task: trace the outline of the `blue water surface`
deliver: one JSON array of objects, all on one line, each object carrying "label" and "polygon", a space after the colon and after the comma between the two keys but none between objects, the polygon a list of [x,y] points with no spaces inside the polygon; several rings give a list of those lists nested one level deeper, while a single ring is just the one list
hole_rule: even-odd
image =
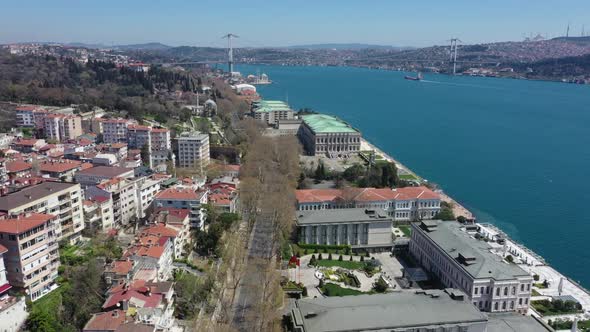
[{"label": "blue water surface", "polygon": [[309,107],[319,112],[337,115],[361,131],[364,137],[425,178],[442,186],[445,191],[475,213],[479,221],[496,224],[514,238],[544,257],[549,263],[568,276],[590,288],[590,87],[552,82],[470,77],[454,77],[426,73],[423,82],[403,80],[404,73],[389,71],[341,67],[295,67],[242,65],[237,68],[244,74],[267,73],[274,84],[257,88],[264,98],[287,100],[295,108]]}]

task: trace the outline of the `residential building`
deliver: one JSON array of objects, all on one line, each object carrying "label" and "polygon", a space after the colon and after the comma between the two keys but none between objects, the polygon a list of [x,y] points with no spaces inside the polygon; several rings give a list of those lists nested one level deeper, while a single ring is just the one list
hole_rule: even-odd
[{"label": "residential building", "polygon": [[151,153],[150,157],[151,167],[156,167],[159,165],[165,164],[168,160],[170,156],[173,161],[175,156],[172,154],[171,147],[171,141],[170,130],[163,128],[151,128]]},{"label": "residential building", "polygon": [[175,244],[175,256],[184,256],[188,254],[185,250],[185,246],[191,242],[190,225],[190,220],[189,218],[190,210],[186,209],[164,208],[159,208],[154,211],[152,221],[153,222],[158,225],[163,225],[170,227],[179,231],[178,238]]},{"label": "residential building", "polygon": [[531,293],[532,276],[517,265],[508,263],[499,255],[493,252],[503,249],[493,247],[490,243],[476,238],[471,234],[458,222],[446,222],[435,220],[427,220],[412,224],[412,234],[409,247],[410,253],[424,269],[439,279],[444,286],[460,289],[465,292],[476,307],[483,311],[492,312],[515,312],[526,314],[528,310]]},{"label": "residential building", "polygon": [[391,331],[399,332],[442,331],[486,332],[488,317],[472,305],[461,291],[450,289],[444,290],[430,290],[406,291],[383,294],[301,299],[296,301],[294,308],[290,311],[292,331],[299,332]]},{"label": "residential building", "polygon": [[137,189],[138,215],[141,219],[142,218],[146,217],[146,214],[152,203],[156,195],[160,190],[160,184],[161,180],[150,177],[143,177],[137,181]]},{"label": "residential building", "polygon": [[347,157],[352,154],[356,154],[360,151],[361,133],[345,122],[333,116],[321,114],[311,114],[302,116],[303,122],[299,129],[298,136],[308,155],[324,155],[330,158],[338,158]]},{"label": "residential building", "polygon": [[25,292],[30,300],[35,301],[57,287],[54,281],[58,278],[59,257],[58,244],[60,224],[58,217],[50,214],[27,213],[16,216],[7,216],[0,220],[0,244],[9,250],[4,257],[8,282],[14,287]]},{"label": "residential building", "polygon": [[50,160],[39,162],[39,170],[41,174],[45,174],[52,178],[59,179],[62,181],[73,182],[75,173],[82,169],[82,162],[76,160],[60,159],[55,160]]},{"label": "residential building", "polygon": [[348,208],[344,209],[309,211],[298,211],[296,223],[298,228],[299,242],[307,244],[334,245],[350,245],[353,249],[361,249],[378,251],[391,249],[392,245],[392,218],[388,216],[383,209],[373,209]]},{"label": "residential building", "polygon": [[185,168],[189,168],[204,169],[209,163],[210,158],[209,151],[209,135],[198,132],[192,132],[190,133],[182,133],[176,138],[178,145],[177,155],[178,159],[178,167]]},{"label": "residential building", "polygon": [[59,240],[68,240],[71,244],[79,241],[81,237],[81,232],[84,228],[84,223],[81,188],[79,184],[47,181],[39,184],[23,188],[19,191],[0,197],[0,212],[4,212],[9,215],[14,216],[26,213],[46,213],[55,215],[58,221],[58,225],[54,231]]},{"label": "residential building", "polygon": [[4,133],[0,133],[0,149],[5,149],[9,148],[13,141],[15,140],[15,136],[11,134]]},{"label": "residential building", "polygon": [[117,177],[105,181],[95,186],[90,186],[86,188],[86,195],[87,199],[92,199],[95,197],[111,197],[113,208],[114,228],[118,228],[122,225],[126,225],[140,217],[140,214],[137,193],[137,180],[132,178],[124,178]]},{"label": "residential building", "polygon": [[278,126],[280,120],[292,120],[294,117],[294,112],[287,103],[281,101],[271,100],[259,100],[252,103],[253,108],[252,115],[256,120],[261,121],[270,126]]},{"label": "residential building", "polygon": [[19,127],[34,127],[35,125],[34,116],[34,112],[39,108],[36,106],[30,106],[22,105],[24,106],[20,106],[15,109],[16,115],[16,126]]},{"label": "residential building", "polygon": [[14,179],[26,177],[31,175],[32,168],[32,164],[28,162],[21,160],[15,160],[13,161],[7,161],[5,164],[7,175],[9,180],[14,180]]},{"label": "residential building", "polygon": [[80,116],[59,114],[47,114],[44,119],[44,124],[45,136],[49,139],[61,142],[77,138],[78,137],[83,134],[82,127],[81,118]]},{"label": "residential building", "polygon": [[208,202],[208,198],[207,191],[203,190],[201,191],[197,191],[192,188],[173,187],[162,191],[155,196],[154,205],[155,209],[162,208],[189,209],[189,218],[192,228],[203,228],[206,215],[203,205]]},{"label": "residential building", "polygon": [[127,128],[128,142],[128,148],[135,149],[141,149],[145,146],[147,146],[149,151],[151,151],[151,127],[147,126],[139,125],[129,125]]},{"label": "residential building", "polygon": [[111,153],[100,153],[95,155],[92,159],[92,164],[96,166],[120,166],[119,161],[116,155]]},{"label": "residential building", "polygon": [[77,182],[84,187],[90,186],[97,185],[106,180],[109,180],[115,178],[133,178],[134,174],[133,169],[121,167],[101,166],[96,166],[91,168],[90,168],[77,172],[75,176],[76,182]]},{"label": "residential building", "polygon": [[13,149],[22,153],[26,153],[37,152],[41,150],[47,143],[44,139],[20,139],[13,141],[12,146]]},{"label": "residential building", "polygon": [[136,261],[139,266],[143,267],[151,267],[156,270],[156,280],[168,280],[171,276],[174,253],[173,241],[170,237],[153,235],[141,235],[131,247],[125,251],[123,257]]},{"label": "residential building", "polygon": [[152,225],[142,230],[140,234],[140,237],[154,236],[159,237],[169,237],[172,243],[173,255],[173,259],[181,259],[186,253],[183,247],[188,243],[188,239],[183,237],[183,230],[174,226],[161,223],[157,223],[159,224]]},{"label": "residential building", "polygon": [[127,143],[112,143],[107,147],[105,152],[107,153],[114,154],[119,161],[124,160],[128,155],[128,147]]},{"label": "residential building", "polygon": [[84,217],[86,225],[85,227],[91,229],[97,229],[102,231],[106,231],[115,227],[115,222],[112,197],[110,196],[96,196],[89,200],[84,200],[83,205]]},{"label": "residential building", "polygon": [[136,262],[132,260],[127,258],[110,262],[105,265],[104,278],[107,285],[117,285],[126,283],[133,279],[133,276],[136,265]]},{"label": "residential building", "polygon": [[355,188],[333,189],[306,189],[296,190],[296,194],[297,210],[305,211],[331,209],[348,208],[354,207],[359,208],[381,208],[385,210],[389,216],[393,217],[393,221],[412,221],[422,219],[431,219],[440,211],[441,205],[440,195],[426,187],[421,186],[419,187],[408,187],[392,189],[386,188]]},{"label": "residential building", "polygon": [[103,141],[105,143],[112,143],[127,142],[128,136],[128,131],[127,126],[133,124],[133,121],[124,119],[107,119],[101,121],[102,125]]},{"label": "residential building", "polygon": [[7,248],[0,244],[0,331],[7,332],[15,332],[20,331],[26,320],[28,315],[25,297],[18,297],[9,295],[8,291],[12,288],[6,276],[6,268],[4,262],[4,255],[8,252]]}]

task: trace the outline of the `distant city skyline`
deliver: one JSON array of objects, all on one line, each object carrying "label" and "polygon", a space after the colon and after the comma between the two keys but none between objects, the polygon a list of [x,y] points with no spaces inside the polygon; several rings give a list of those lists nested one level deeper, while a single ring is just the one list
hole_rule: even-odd
[{"label": "distant city skyline", "polygon": [[158,42],[172,46],[187,45],[191,46],[224,47],[227,43],[220,37],[229,31],[240,36],[235,42],[236,47],[274,47],[306,44],[353,43],[418,47],[447,44],[450,37],[459,37],[465,44],[504,41],[517,41],[539,34],[550,38],[565,35],[568,23],[570,24],[570,36],[580,36],[583,30],[590,30],[590,2],[579,0],[568,1],[567,6],[559,5],[553,1],[543,0],[534,2],[503,0],[487,3],[459,0],[451,2],[423,1],[419,3],[379,0],[369,2],[328,0],[319,2],[291,1],[221,1],[205,0],[197,2],[176,0],[159,3],[133,0],[72,3],[64,0],[38,1],[4,3],[0,21],[0,43],[35,42],[82,43],[112,45]]}]

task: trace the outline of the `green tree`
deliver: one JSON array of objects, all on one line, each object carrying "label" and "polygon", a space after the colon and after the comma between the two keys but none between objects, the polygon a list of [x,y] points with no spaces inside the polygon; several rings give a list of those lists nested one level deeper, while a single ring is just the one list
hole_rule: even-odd
[{"label": "green tree", "polygon": [[40,310],[35,310],[31,312],[27,319],[26,326],[29,331],[57,332],[56,330],[52,325],[54,318],[46,311],[42,309],[38,309]]},{"label": "green tree", "polygon": [[146,144],[141,147],[140,155],[141,155],[142,164],[146,166],[150,164],[150,151],[149,146],[150,145]]},{"label": "green tree", "polygon": [[374,291],[379,293],[383,293],[387,291],[388,285],[386,281],[382,278],[380,277],[375,281],[373,285],[373,289]]}]

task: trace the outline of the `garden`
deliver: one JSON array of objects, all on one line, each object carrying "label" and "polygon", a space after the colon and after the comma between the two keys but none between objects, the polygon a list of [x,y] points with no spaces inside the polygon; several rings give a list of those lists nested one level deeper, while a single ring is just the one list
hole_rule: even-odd
[{"label": "garden", "polygon": [[532,307],[543,316],[570,314],[580,313],[583,312],[581,304],[573,301],[553,300],[554,301],[546,300],[536,300],[531,302]]}]

